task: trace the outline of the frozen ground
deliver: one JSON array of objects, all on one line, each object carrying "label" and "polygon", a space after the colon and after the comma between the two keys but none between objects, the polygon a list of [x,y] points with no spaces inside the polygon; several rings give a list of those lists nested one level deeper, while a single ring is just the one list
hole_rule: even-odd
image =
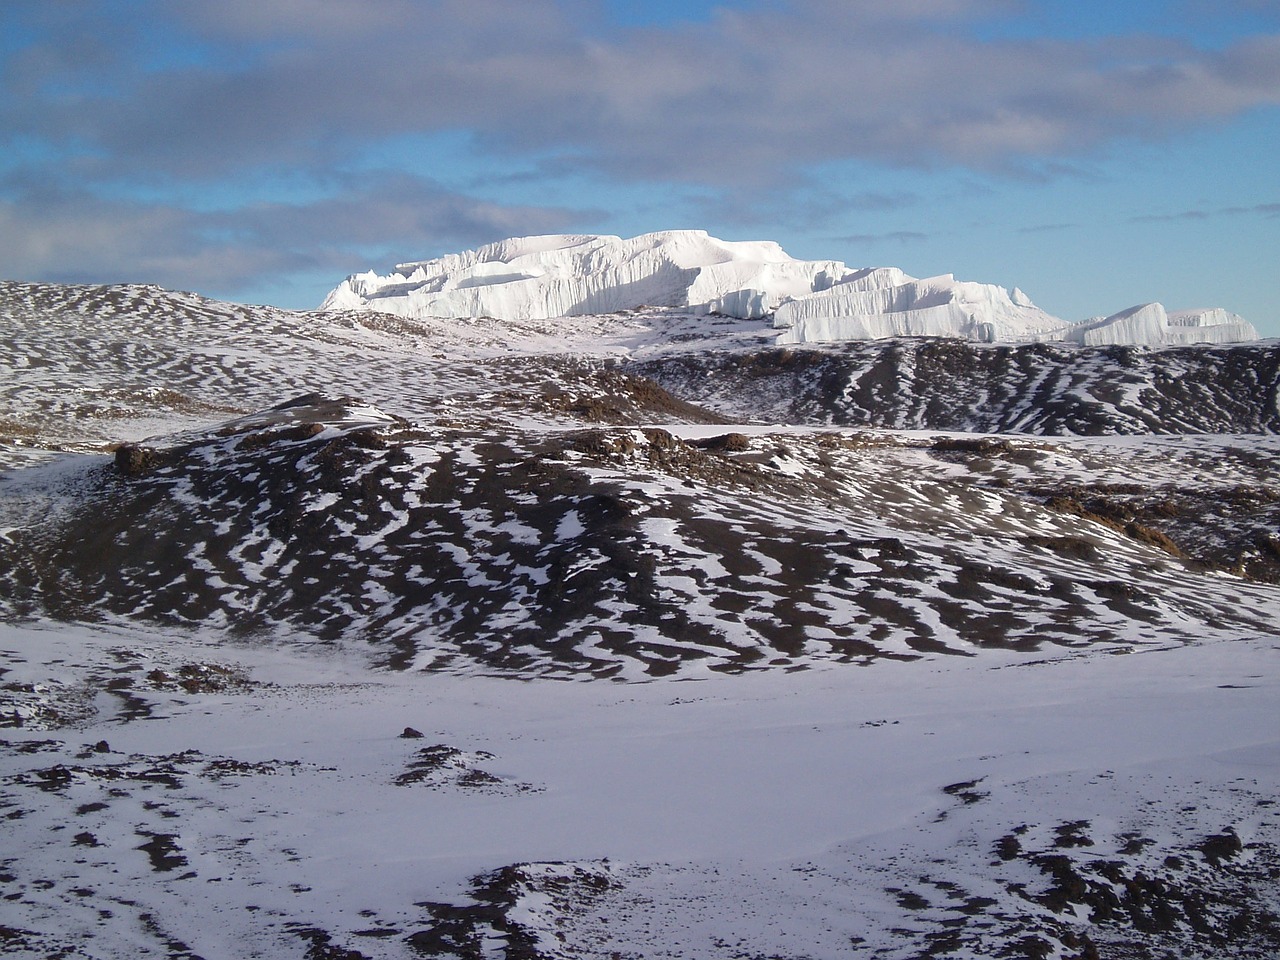
[{"label": "frozen ground", "polygon": [[[13,956],[200,956],[909,957],[926,956],[1081,956],[1087,935],[1105,956],[1214,956],[1247,931],[1253,957],[1280,946],[1275,925],[1280,772],[1280,644],[1273,638],[1031,657],[1008,654],[728,677],[705,674],[641,683],[531,681],[378,671],[323,650],[236,645],[211,634],[29,623],[0,630],[7,706],[27,719],[2,739],[3,935]],[[354,953],[309,953],[319,941]],[[1134,943],[1131,953],[1110,952],[1111,941]]]},{"label": "frozen ground", "polygon": [[[403,417],[471,428],[592,422],[647,424],[713,419],[745,422],[822,424],[1040,434],[1188,433],[1280,432],[1280,347],[1274,342],[1196,348],[1080,347],[1066,344],[985,345],[945,339],[914,338],[781,349],[768,322],[656,309],[539,320],[404,318],[376,313],[302,313],[212,301],[198,296],[139,286],[68,286],[0,281],[0,339],[11,348],[0,358],[0,467],[26,465],[55,450],[84,452],[232,418],[312,391],[353,395]],[[676,404],[654,381],[687,403]]]},{"label": "frozen ground", "polygon": [[552,958],[762,960],[981,958],[1152,960],[1280,955],[1280,680],[1280,453],[1276,345],[1158,350],[1035,345],[1015,348],[919,340],[823,349],[776,349],[759,323],[657,310],[516,324],[273,311],[149,289],[2,284],[0,472],[0,946],[21,958]]},{"label": "frozen ground", "polygon": [[853,664],[942,652],[971,656],[986,650],[1189,642],[1266,632],[1279,620],[1274,437],[1043,439],[774,428],[725,433],[725,426],[472,431],[402,423],[363,405],[313,398],[214,428],[120,450],[115,458],[83,457],[0,478],[0,610],[10,617],[119,618],[269,637],[303,631],[331,644],[368,646],[380,664],[412,669],[643,678],[697,667],[728,672],[833,661]]}]

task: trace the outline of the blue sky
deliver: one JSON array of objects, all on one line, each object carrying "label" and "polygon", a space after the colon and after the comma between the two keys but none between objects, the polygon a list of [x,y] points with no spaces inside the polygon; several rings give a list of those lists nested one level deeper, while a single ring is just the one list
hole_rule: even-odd
[{"label": "blue sky", "polygon": [[508,236],[552,232],[636,233],[697,226],[727,239],[777,239],[792,254],[1019,286],[1048,311],[1075,320],[1158,299],[1173,309],[1219,305],[1248,317],[1269,337],[1280,333],[1280,0],[1075,0],[758,0],[738,3],[559,0],[5,0],[0,18],[0,276],[78,282],[150,282],[234,300],[310,308],[348,273],[455,251]]}]

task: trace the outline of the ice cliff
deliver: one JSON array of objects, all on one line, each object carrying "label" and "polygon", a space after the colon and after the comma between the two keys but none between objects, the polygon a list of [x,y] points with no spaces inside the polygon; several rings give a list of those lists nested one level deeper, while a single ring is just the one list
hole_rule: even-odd
[{"label": "ice cliff", "polygon": [[879,269],[854,272],[830,289],[783,302],[775,312],[775,326],[785,328],[778,341],[787,343],[910,336],[958,337],[982,341],[1028,341],[1060,330],[1066,324],[1035,306],[1019,289],[1011,293],[996,285],[956,281],[951,274],[917,280],[895,269]]},{"label": "ice cliff", "polygon": [[914,336],[954,337],[987,342],[1071,341],[1087,345],[1125,343],[1153,345],[1254,340],[1259,335],[1249,323],[1220,309],[1167,313],[1161,304],[1149,304],[1074,325],[1040,310],[1021,290],[954,279],[950,274],[916,280],[897,268],[853,269],[836,260],[796,261],[772,241],[732,242],[715,239],[702,230],[656,232],[628,239],[613,236],[563,235],[515,238],[431,260],[400,264],[386,277],[371,271],[349,277],[327,296],[321,309],[378,311],[410,318],[490,317],[518,321],[616,312],[644,307],[665,307],[751,319],[771,318],[781,344]]},{"label": "ice cliff", "polygon": [[793,259],[774,242],[731,242],[714,239],[702,231],[670,231],[634,237],[563,235],[509,239],[474,250],[427,261],[401,264],[387,277],[370,272],[351,276],[328,296],[321,309],[367,309],[409,317],[492,317],[516,321],[613,312],[641,307],[677,307],[754,319],[770,314],[783,300],[827,289],[849,272],[839,261],[801,261]]},{"label": "ice cliff", "polygon": [[1133,307],[1107,317],[1089,320],[1072,325],[1063,332],[1061,338],[1086,345],[1221,343],[1258,340],[1257,330],[1247,321],[1220,308],[1172,312],[1167,312],[1161,303],[1150,303]]}]

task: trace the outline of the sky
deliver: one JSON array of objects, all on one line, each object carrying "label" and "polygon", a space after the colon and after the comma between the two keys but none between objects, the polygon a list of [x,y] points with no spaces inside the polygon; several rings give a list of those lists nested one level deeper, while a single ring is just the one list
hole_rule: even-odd
[{"label": "sky", "polygon": [[750,2],[578,0],[4,0],[0,5],[0,277],[26,280],[151,283],[241,302],[311,309],[348,274],[459,251],[510,236],[556,233],[634,234],[695,227],[727,240],[775,239],[792,255],[1019,287],[1048,312],[1075,321],[1158,299],[1171,309],[1220,306],[1249,318],[1265,336],[1280,337],[1280,0],[754,0]]}]

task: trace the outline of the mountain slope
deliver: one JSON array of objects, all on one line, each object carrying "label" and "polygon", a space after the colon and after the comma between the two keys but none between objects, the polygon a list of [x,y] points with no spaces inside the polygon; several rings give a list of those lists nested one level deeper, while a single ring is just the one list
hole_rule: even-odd
[{"label": "mountain slope", "polygon": [[903,339],[820,347],[773,348],[771,332],[756,322],[660,310],[515,323],[490,320],[406,319],[375,313],[301,313],[229,304],[148,287],[84,287],[0,282],[0,334],[12,347],[6,376],[0,378],[0,464],[22,462],[49,449],[91,450],[257,410],[315,390],[337,396],[352,392],[405,418],[444,419],[463,426],[599,422],[657,424],[724,418],[706,405],[746,421],[1038,433],[1275,432],[1280,346],[1273,342],[1202,349],[1083,348],[1054,344],[987,346],[951,339]]},{"label": "mountain slope", "polygon": [[1274,343],[1153,349],[1130,346],[1084,348],[1055,344],[1001,346],[919,338],[803,349],[765,349],[746,354],[721,352],[688,356],[669,355],[633,363],[627,369],[656,381],[668,390],[729,415],[798,423],[1052,435],[1092,435],[1162,433],[1274,433],[1280,430],[1280,346]]},{"label": "mountain slope", "polygon": [[[170,623],[209,624],[243,635],[305,631],[328,641],[359,635],[378,660],[399,666],[464,668],[471,664],[526,673],[665,674],[696,665],[737,671],[752,666],[975,652],[985,648],[1188,640],[1268,629],[1280,612],[1274,590],[1202,570],[1251,563],[1266,576],[1267,527],[1280,513],[1266,494],[1270,474],[1255,463],[1224,484],[1222,464],[1248,464],[1250,444],[1155,451],[1179,465],[1124,490],[1138,501],[1185,491],[1187,517],[1210,515],[1216,489],[1242,495],[1261,497],[1242,530],[1211,537],[1198,565],[1156,528],[1082,507],[1078,480],[1123,473],[1136,448],[930,439],[906,443],[886,437],[845,433],[720,433],[689,443],[662,429],[473,432],[401,421],[349,402],[310,397],[197,437],[119,449],[114,464],[81,473],[75,506],[0,540],[0,568],[7,613],[81,619],[113,614]],[[1176,537],[1186,519],[1163,518]]]},{"label": "mountain slope", "polygon": [[1274,721],[1280,708],[1280,439],[1275,426],[1277,344],[1149,348],[909,339],[780,349],[766,323],[669,308],[551,319],[405,318],[367,311],[300,313],[227,304],[152,288],[0,283],[0,332],[9,344],[0,393],[0,945],[16,958],[275,957],[297,960],[548,960],[1045,958],[1273,957],[1280,948],[1280,748]]}]

